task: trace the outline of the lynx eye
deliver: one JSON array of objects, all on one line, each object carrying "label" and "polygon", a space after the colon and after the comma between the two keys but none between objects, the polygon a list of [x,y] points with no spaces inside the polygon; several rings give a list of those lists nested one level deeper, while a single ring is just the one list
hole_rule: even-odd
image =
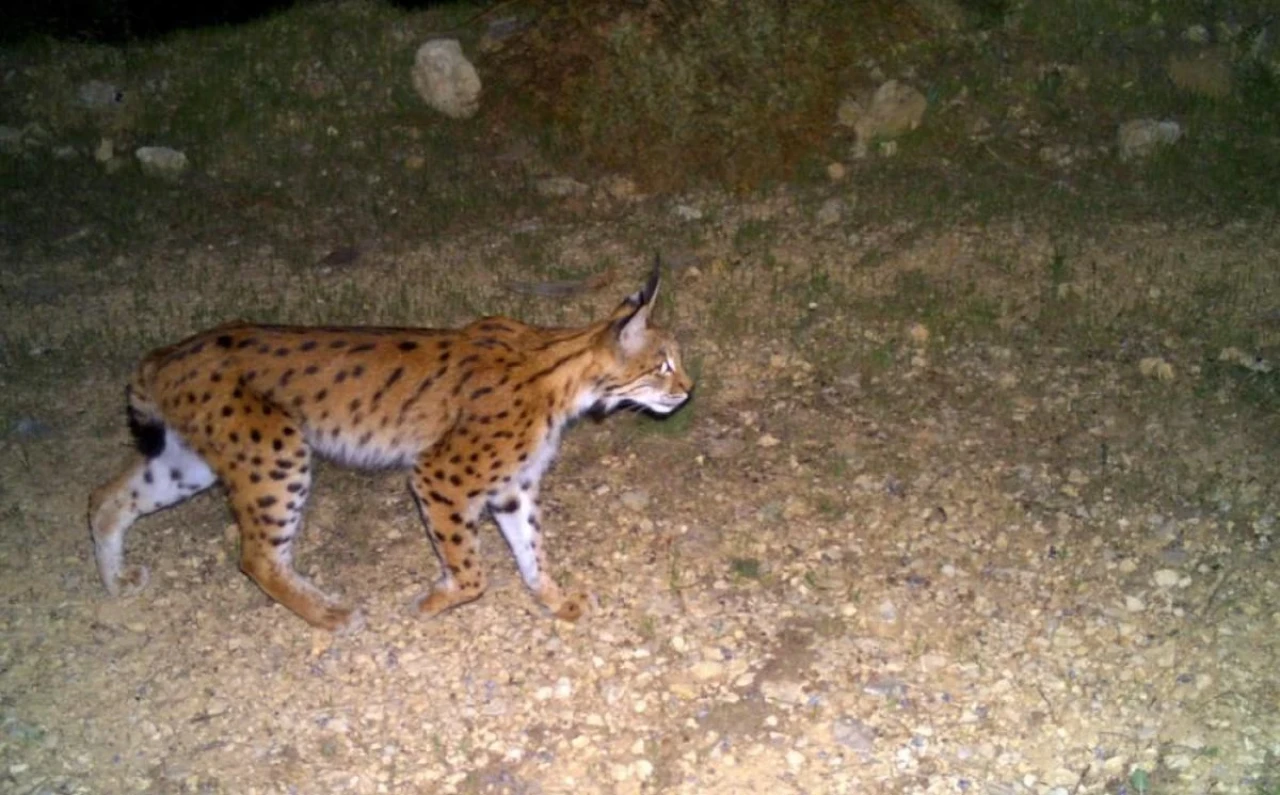
[{"label": "lynx eye", "polygon": [[671,357],[666,357],[658,368],[659,375],[668,375],[674,372],[674,366],[670,358]]}]

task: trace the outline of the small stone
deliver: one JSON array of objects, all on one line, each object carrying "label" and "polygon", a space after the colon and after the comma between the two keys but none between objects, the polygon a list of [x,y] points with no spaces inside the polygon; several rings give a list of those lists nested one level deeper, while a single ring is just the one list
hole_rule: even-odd
[{"label": "small stone", "polygon": [[926,673],[933,673],[946,667],[949,661],[946,656],[938,654],[924,654],[919,659],[919,664],[922,671]]},{"label": "small stone", "polygon": [[827,165],[826,170],[829,179],[834,182],[838,182],[844,179],[847,174],[847,169],[841,162],[832,162]]},{"label": "small stone", "polygon": [[1134,613],[1141,612],[1146,609],[1146,604],[1141,598],[1134,596],[1126,595],[1124,601],[1126,611]]},{"label": "small stone", "polygon": [[123,91],[113,84],[98,80],[90,80],[77,87],[77,98],[81,106],[94,109],[101,109],[115,107],[121,105],[125,99],[125,95]]},{"label": "small stone", "polygon": [[764,448],[772,448],[780,444],[780,440],[766,432],[759,437],[756,441],[757,446]]},{"label": "small stone", "polygon": [[831,730],[833,739],[841,745],[862,753],[870,753],[873,749],[875,732],[859,719],[851,717],[842,717],[832,722]]},{"label": "small stone", "polygon": [[620,175],[611,175],[605,177],[600,184],[601,189],[611,198],[618,201],[630,201],[639,198],[637,185],[633,179]]},{"label": "small stone", "polygon": [[1182,137],[1182,130],[1179,124],[1173,121],[1159,121],[1151,119],[1138,119],[1123,123],[1117,133],[1119,156],[1122,161],[1145,158],[1154,153],[1158,147],[1173,144]]},{"label": "small stone", "polygon": [[923,346],[928,342],[930,335],[930,331],[926,326],[920,323],[913,323],[908,330],[909,337],[913,344],[919,346]]},{"label": "small stone", "polygon": [[840,198],[832,197],[823,202],[816,214],[815,219],[820,226],[832,226],[838,224],[843,219],[844,209],[844,203]]},{"label": "small stone", "polygon": [[1174,368],[1166,361],[1159,357],[1147,357],[1139,361],[1139,371],[1143,376],[1164,382],[1169,382],[1173,380],[1175,376]]},{"label": "small stone", "polygon": [[1179,584],[1181,577],[1177,571],[1169,569],[1162,569],[1155,572],[1154,579],[1157,586],[1163,588],[1173,588]]},{"label": "small stone", "polygon": [[620,495],[619,500],[624,507],[629,510],[635,512],[642,512],[650,503],[651,499],[649,494],[643,490],[636,489],[627,491]]},{"label": "small stone", "polygon": [[540,179],[535,183],[535,190],[539,195],[550,198],[565,198],[585,195],[589,189],[587,185],[571,177],[565,176],[553,176]]},{"label": "small stone", "polygon": [[147,176],[171,179],[175,179],[187,170],[189,164],[185,154],[172,148],[160,146],[142,146],[135,151],[135,156],[139,162],[142,172]]},{"label": "small stone", "polygon": [[720,679],[725,674],[725,667],[723,663],[710,660],[704,660],[694,664],[690,669],[690,672],[695,679],[702,682]]},{"label": "small stone", "polygon": [[673,207],[672,213],[681,220],[690,221],[702,220],[703,214],[701,210],[686,204],[678,204]]},{"label": "small stone", "polygon": [[794,706],[799,706],[805,704],[808,698],[801,683],[793,681],[763,681],[760,686],[760,693],[766,700]]},{"label": "small stone", "polygon": [[572,686],[570,680],[566,677],[560,677],[557,681],[553,693],[553,697],[558,700],[564,700],[570,697],[572,693]]},{"label": "small stone", "polygon": [[636,777],[642,780],[647,780],[652,777],[654,770],[654,765],[649,760],[641,758],[637,760],[633,765],[634,770]]},{"label": "small stone", "polygon": [[802,766],[806,760],[804,755],[794,749],[790,749],[786,755],[786,760],[789,767],[798,768]]}]

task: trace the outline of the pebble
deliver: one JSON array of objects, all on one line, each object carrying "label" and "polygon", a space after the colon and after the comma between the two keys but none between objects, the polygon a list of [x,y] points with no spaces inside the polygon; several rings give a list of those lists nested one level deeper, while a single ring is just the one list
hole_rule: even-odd
[{"label": "pebble", "polygon": [[802,705],[808,700],[801,682],[783,680],[785,681],[766,681],[761,683],[760,688],[761,693],[767,700],[792,705]]},{"label": "pebble", "polygon": [[569,698],[572,693],[572,686],[570,680],[566,677],[560,677],[557,681],[553,693],[554,698],[561,700]]},{"label": "pebble", "polygon": [[725,667],[723,663],[716,661],[708,660],[704,660],[694,664],[690,669],[690,672],[697,681],[704,682],[720,679],[724,675]]},{"label": "pebble", "polygon": [[648,506],[651,500],[650,496],[646,491],[637,489],[624,492],[619,496],[619,500],[624,507],[629,510],[635,512],[641,512]]},{"label": "pebble", "polygon": [[839,744],[859,752],[870,753],[873,749],[875,732],[859,719],[846,716],[833,721],[831,727],[832,736]]},{"label": "pebble", "polygon": [[1124,601],[1126,611],[1135,613],[1144,611],[1146,608],[1146,604],[1141,598],[1130,595],[1126,595]]},{"label": "pebble", "polygon": [[1162,569],[1155,572],[1154,578],[1156,585],[1162,588],[1171,588],[1178,585],[1181,578],[1178,572],[1170,569]]}]

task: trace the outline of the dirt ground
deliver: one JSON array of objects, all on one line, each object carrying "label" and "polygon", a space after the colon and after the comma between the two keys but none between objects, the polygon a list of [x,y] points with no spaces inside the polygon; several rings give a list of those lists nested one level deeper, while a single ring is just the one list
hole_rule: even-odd
[{"label": "dirt ground", "polygon": [[[91,363],[57,376],[38,417],[0,440],[0,790],[13,793],[993,793],[1275,793],[1280,785],[1280,575],[1275,544],[1277,505],[1276,417],[1209,376],[1219,352],[1187,328],[1155,323],[1130,336],[1049,335],[1030,318],[1047,313],[1040,284],[1053,258],[1049,218],[1029,229],[1013,221],[898,239],[882,228],[840,233],[770,204],[774,233],[745,255],[728,241],[764,210],[723,211],[720,229],[676,258],[661,309],[697,367],[699,390],[687,412],[667,424],[629,415],[573,429],[544,488],[551,562],[561,582],[593,593],[593,612],[573,626],[540,613],[493,528],[483,535],[493,586],[483,600],[427,622],[407,613],[437,569],[400,475],[320,471],[298,566],[321,584],[362,603],[370,618],[360,635],[330,638],[269,601],[237,569],[229,514],[217,490],[137,524],[126,554],[153,569],[149,589],[128,601],[107,599],[95,574],[84,514],[87,491],[112,473],[128,445],[119,392],[128,372]],[[1280,272],[1280,238],[1268,226],[1120,225],[1081,232],[1076,253],[1106,294],[1089,305],[1121,317],[1126,296],[1178,296],[1179,275],[1248,260],[1260,275]],[[641,275],[646,250],[682,222],[661,205],[608,225],[545,221],[555,260],[585,264],[610,251]],[[499,301],[501,276],[520,268],[512,237],[486,232],[396,253],[396,272],[424,286],[484,251],[485,270],[474,270],[474,302]],[[936,306],[866,314],[828,300],[838,288],[874,304],[938,273],[978,285],[995,314],[983,333],[961,333]],[[631,289],[630,278],[556,310],[575,323],[602,311]],[[242,252],[191,253],[242,271],[261,269]],[[70,296],[54,310],[70,313],[89,298]]]}]

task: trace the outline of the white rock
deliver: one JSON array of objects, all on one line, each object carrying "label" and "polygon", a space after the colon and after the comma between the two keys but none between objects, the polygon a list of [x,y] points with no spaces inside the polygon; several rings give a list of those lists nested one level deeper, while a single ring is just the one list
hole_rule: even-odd
[{"label": "white rock", "polygon": [[761,682],[760,691],[766,700],[776,702],[798,706],[807,703],[807,697],[801,683],[794,681],[767,681]]},{"label": "white rock", "polygon": [[708,660],[704,660],[694,664],[689,671],[696,680],[704,682],[721,678],[724,675],[725,669],[724,663]]},{"label": "white rock", "polygon": [[641,512],[648,506],[651,500],[650,496],[646,491],[637,489],[635,490],[629,490],[620,495],[619,500],[624,507],[629,510],[635,512]]},{"label": "white rock", "polygon": [[1154,578],[1156,585],[1162,588],[1171,588],[1177,586],[1181,578],[1177,571],[1169,569],[1162,569],[1155,572]]},{"label": "white rock", "polygon": [[1122,161],[1149,157],[1159,146],[1173,144],[1182,137],[1182,130],[1179,124],[1173,121],[1159,121],[1152,119],[1139,119],[1126,122],[1120,126],[1118,133],[1119,156]]},{"label": "white rock", "polygon": [[840,102],[837,114],[837,122],[842,126],[854,128],[856,137],[855,156],[863,156],[872,141],[890,139],[917,128],[920,124],[928,105],[927,98],[915,88],[895,80],[888,80],[877,89],[870,99],[861,101],[851,97]]},{"label": "white rock", "polygon": [[188,159],[183,152],[168,147],[156,146],[145,146],[137,149],[135,155],[139,162],[142,172],[148,176],[172,179],[176,178],[186,171],[188,164]]},{"label": "white rock", "polygon": [[114,107],[123,103],[125,96],[123,91],[113,84],[98,80],[90,80],[80,85],[77,90],[77,98],[80,104],[84,107],[96,109]]},{"label": "white rock", "polygon": [[569,698],[572,693],[572,686],[570,680],[566,677],[560,677],[557,681],[553,693],[554,698],[561,700]]},{"label": "white rock", "polygon": [[538,180],[535,184],[535,189],[540,195],[550,198],[565,198],[585,195],[589,189],[587,185],[571,177],[565,176],[553,176]]},{"label": "white rock", "polygon": [[1125,598],[1125,609],[1129,612],[1141,612],[1146,609],[1145,602],[1140,598],[1128,594]]},{"label": "white rock", "polygon": [[412,80],[415,90],[429,106],[452,118],[459,119],[469,118],[477,111],[482,85],[475,67],[464,56],[459,42],[454,39],[436,39],[423,43],[417,51],[412,72]]},{"label": "white rock", "polygon": [[653,764],[647,759],[642,758],[636,761],[633,766],[636,776],[641,780],[646,780],[652,777],[654,770]]}]

